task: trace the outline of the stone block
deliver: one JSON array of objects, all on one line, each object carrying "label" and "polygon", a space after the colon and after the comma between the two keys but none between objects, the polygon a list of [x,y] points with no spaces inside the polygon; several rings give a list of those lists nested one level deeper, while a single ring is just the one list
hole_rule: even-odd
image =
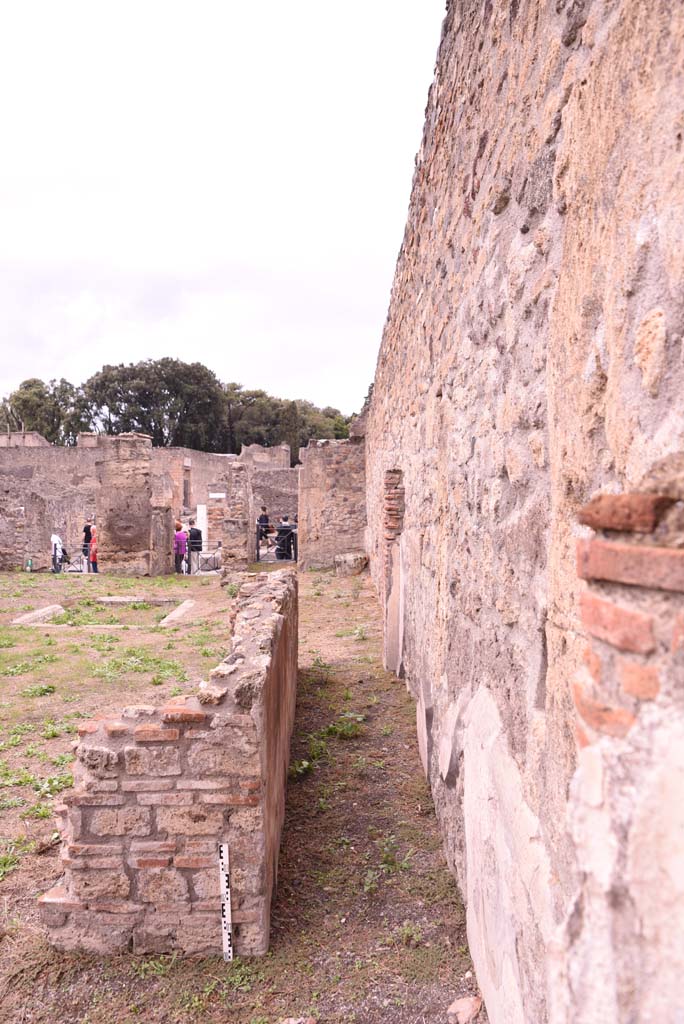
[{"label": "stone block", "polygon": [[186,879],[174,869],[165,869],[143,871],[139,872],[137,881],[138,897],[142,902],[157,904],[170,901],[184,901],[190,898]]},{"label": "stone block", "polygon": [[158,808],[156,813],[158,830],[172,836],[193,836],[206,835],[218,838],[222,835],[225,823],[222,810],[197,806],[189,808]]},{"label": "stone block", "polygon": [[95,775],[99,777],[116,772],[119,761],[119,755],[117,751],[102,747],[93,747],[80,745],[77,750],[77,757],[80,763],[91,772]]},{"label": "stone block", "polygon": [[334,557],[335,572],[337,576],[353,576],[361,574],[366,568],[368,564],[368,556],[363,552],[350,552],[352,553],[338,554]]},{"label": "stone block", "polygon": [[85,902],[97,900],[127,899],[130,892],[130,880],[121,867],[119,870],[92,871],[88,870],[74,873],[71,877],[70,884],[70,891],[72,895]]},{"label": "stone block", "polygon": [[133,836],[137,837],[149,835],[151,831],[150,809],[132,806],[116,810],[116,809],[97,810],[93,812],[90,824],[90,830],[94,835]]},{"label": "stone block", "polygon": [[123,751],[126,770],[130,775],[172,776],[181,774],[180,749],[172,746],[152,747],[136,747],[128,746]]},{"label": "stone block", "polygon": [[165,792],[163,793],[141,793],[137,794],[137,803],[143,806],[190,806],[193,802],[194,798],[192,793]]}]

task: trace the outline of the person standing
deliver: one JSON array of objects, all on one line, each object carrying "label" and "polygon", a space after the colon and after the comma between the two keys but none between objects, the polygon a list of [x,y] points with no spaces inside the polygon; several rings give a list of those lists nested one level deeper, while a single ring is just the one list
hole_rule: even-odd
[{"label": "person standing", "polygon": [[187,534],[183,528],[181,523],[176,524],[181,528],[176,530],[174,544],[175,570],[177,574],[181,574],[183,570],[183,562],[185,558],[187,550]]},{"label": "person standing", "polygon": [[87,571],[91,572],[90,559],[90,555],[91,533],[93,528],[92,521],[93,523],[92,516],[87,516],[85,524],[83,528],[83,536],[82,553],[85,558],[87,565]]},{"label": "person standing", "polygon": [[196,520],[191,518],[189,521],[188,545],[189,549],[190,573],[196,575],[199,571],[199,557],[202,550],[202,532],[195,524]]},{"label": "person standing", "polygon": [[262,540],[266,540],[267,550],[270,549],[273,545],[269,535],[270,531],[270,522],[266,506],[261,506],[261,513],[257,519],[258,531],[258,538],[259,544]]},{"label": "person standing", "polygon": [[95,526],[91,526],[91,537],[89,545],[89,557],[88,566],[89,572],[98,573],[98,556],[97,533]]},{"label": "person standing", "polygon": [[56,530],[51,536],[52,560],[52,573],[60,573],[62,570],[63,548],[63,542]]}]

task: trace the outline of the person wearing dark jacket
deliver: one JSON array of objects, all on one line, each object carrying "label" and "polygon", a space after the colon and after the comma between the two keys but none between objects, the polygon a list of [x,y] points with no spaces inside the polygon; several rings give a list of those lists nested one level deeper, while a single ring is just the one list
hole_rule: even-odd
[{"label": "person wearing dark jacket", "polygon": [[289,516],[284,514],[278,526],[276,536],[276,546],[275,555],[277,560],[292,560],[293,556],[293,545],[294,541],[293,534],[293,527],[289,520]]},{"label": "person wearing dark jacket", "polygon": [[83,536],[82,553],[85,558],[87,565],[87,571],[90,572],[92,571],[90,560],[90,547],[92,536],[93,525],[92,524],[92,516],[88,516],[85,524],[83,528]]},{"label": "person wearing dark jacket", "polygon": [[199,556],[203,546],[202,531],[195,526],[195,519],[189,519],[189,525],[188,544],[190,563],[190,574],[197,574],[199,571]]}]

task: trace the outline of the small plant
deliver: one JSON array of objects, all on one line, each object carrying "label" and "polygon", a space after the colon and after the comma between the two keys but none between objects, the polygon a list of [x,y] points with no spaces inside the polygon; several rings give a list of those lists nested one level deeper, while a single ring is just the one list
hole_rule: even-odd
[{"label": "small plant", "polygon": [[0,844],[0,882],[13,870],[18,866],[21,856],[31,850],[34,844],[23,837],[14,840],[6,841]]},{"label": "small plant", "polygon": [[354,630],[352,635],[354,640],[358,642],[367,640],[368,636],[365,627],[361,626],[357,626]]},{"label": "small plant", "polygon": [[25,803],[24,799],[18,797],[10,798],[0,798],[0,810],[12,809],[21,806]]},{"label": "small plant", "polygon": [[423,941],[423,934],[421,928],[417,925],[409,921],[404,921],[401,926],[395,929],[393,933],[393,938],[407,948],[417,948]]},{"label": "small plant", "polygon": [[352,698],[352,693],[349,687],[348,687],[343,691],[342,698],[345,701],[350,701]]},{"label": "small plant", "polygon": [[329,755],[329,751],[328,745],[322,737],[316,734],[310,734],[308,740],[308,755],[310,760],[314,762]]},{"label": "small plant", "polygon": [[70,753],[62,753],[49,758],[52,764],[58,767],[62,767],[71,764],[74,759],[74,755]]},{"label": "small plant", "polygon": [[239,959],[235,959],[232,963],[228,971],[226,979],[226,983],[228,987],[236,991],[245,993],[251,991],[254,983],[263,980],[263,974],[258,971],[256,967]]},{"label": "small plant", "polygon": [[409,851],[401,860],[398,856],[398,844],[395,836],[392,834],[377,841],[380,852],[380,869],[387,875],[392,874],[400,870],[408,870],[413,851]]},{"label": "small plant", "polygon": [[393,726],[386,724],[381,727],[381,734],[384,736],[388,736],[392,735],[393,731]]},{"label": "small plant", "polygon": [[301,779],[313,771],[314,765],[311,761],[305,759],[293,761],[288,770],[288,775],[290,779],[295,780]]},{"label": "small plant", "polygon": [[339,717],[337,721],[328,725],[324,731],[326,735],[335,736],[341,739],[348,739],[358,737],[362,732],[362,728],[361,724],[366,720],[364,715],[352,712],[344,712]]},{"label": "small plant", "polygon": [[230,599],[234,599],[238,595],[239,589],[239,584],[231,583],[225,586],[225,590],[227,594]]},{"label": "small plant", "polygon": [[45,819],[50,818],[52,813],[50,806],[46,803],[38,802],[23,812],[21,816],[22,818]]},{"label": "small plant", "polygon": [[364,877],[363,890],[365,894],[372,894],[378,891],[378,881],[380,877],[380,872],[372,869],[368,869]]},{"label": "small plant", "polygon": [[169,691],[169,696],[177,696],[181,695],[183,691],[180,686],[174,685]]},{"label": "small plant", "polygon": [[163,977],[167,975],[175,964],[176,958],[175,953],[170,956],[161,955],[158,957],[145,960],[141,960],[134,964],[132,968],[135,974],[143,980],[149,977]]},{"label": "small plant", "polygon": [[52,720],[46,720],[43,729],[40,734],[43,739],[51,739],[60,737],[62,735],[62,731],[57,724],[57,723]]},{"label": "small plant", "polygon": [[21,696],[26,697],[40,697],[49,695],[56,692],[56,686],[51,684],[38,684],[32,687],[28,687],[20,691]]},{"label": "small plant", "polygon": [[61,774],[49,777],[45,780],[34,783],[33,787],[40,797],[50,797],[64,790],[73,786],[73,775],[69,773],[61,773]]}]

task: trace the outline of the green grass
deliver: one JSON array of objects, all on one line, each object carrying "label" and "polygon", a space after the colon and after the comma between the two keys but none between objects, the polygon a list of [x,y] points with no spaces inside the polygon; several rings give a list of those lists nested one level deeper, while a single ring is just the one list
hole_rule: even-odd
[{"label": "green grass", "polygon": [[0,842],[0,882],[13,870],[17,867],[20,862],[21,857],[32,850],[34,844],[23,837],[14,840],[4,841]]},{"label": "green grass", "polygon": [[156,686],[165,681],[173,679],[182,682],[187,681],[188,677],[186,671],[178,661],[162,658],[152,654],[143,648],[130,647],[123,650],[119,656],[110,659],[96,669],[93,674],[97,677],[111,683],[118,681],[121,676],[130,673],[151,673],[153,677],[152,681]]}]

